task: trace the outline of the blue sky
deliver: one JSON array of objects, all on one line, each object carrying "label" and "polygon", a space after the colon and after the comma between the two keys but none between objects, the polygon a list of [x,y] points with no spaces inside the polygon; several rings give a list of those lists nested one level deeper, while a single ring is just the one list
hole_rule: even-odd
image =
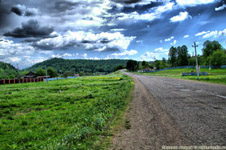
[{"label": "blue sky", "polygon": [[168,58],[168,51],[171,46],[176,46],[187,45],[191,55],[194,50],[192,47],[193,42],[197,40],[198,46],[198,53],[202,55],[202,45],[205,40],[218,40],[225,48],[226,26],[226,1],[220,0],[124,0],[48,0],[50,1],[42,0],[35,1],[21,0],[17,1],[13,0],[0,0],[0,61],[7,62],[14,65],[18,64],[21,68],[25,68],[42,61],[55,57],[69,59],[130,59],[152,61],[156,59]]}]

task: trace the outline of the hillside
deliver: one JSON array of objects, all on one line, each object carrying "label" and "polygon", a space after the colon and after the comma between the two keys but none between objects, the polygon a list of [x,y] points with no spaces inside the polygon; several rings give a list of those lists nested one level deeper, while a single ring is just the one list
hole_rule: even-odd
[{"label": "hillside", "polygon": [[0,78],[5,78],[14,77],[16,73],[17,69],[13,66],[10,64],[2,62],[0,62]]},{"label": "hillside", "polygon": [[7,70],[11,70],[16,71],[17,69],[13,66],[10,64],[2,62],[0,62],[0,69]]},{"label": "hillside", "polygon": [[126,66],[126,64],[128,60],[120,60],[116,59],[108,60],[83,60],[79,59],[75,60],[58,58],[53,58],[37,64],[33,65],[33,66],[26,69],[28,71],[34,71],[38,69],[39,68],[52,67],[59,73],[63,73],[67,71],[70,71],[74,73],[79,73],[84,72],[89,74],[96,73],[109,73],[114,71],[115,67],[120,66],[118,65]]}]

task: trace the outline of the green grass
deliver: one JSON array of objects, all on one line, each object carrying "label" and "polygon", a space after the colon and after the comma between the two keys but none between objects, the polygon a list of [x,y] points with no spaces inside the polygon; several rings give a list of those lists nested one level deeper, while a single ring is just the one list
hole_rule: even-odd
[{"label": "green grass", "polygon": [[44,83],[46,82],[9,85],[0,85],[0,150],[13,149],[19,150],[26,149],[30,149],[34,150],[39,149],[58,150],[85,149],[94,149],[95,147],[102,148],[102,140],[112,135],[110,128],[114,119],[122,113],[129,104],[128,95],[132,89],[133,85],[132,79],[119,73],[115,73],[107,76],[91,77],[82,77],[75,79],[52,81],[48,84]]},{"label": "green grass", "polygon": [[219,84],[225,84],[226,86],[226,69],[212,69],[211,71],[208,69],[202,69],[199,71],[204,72],[208,72],[208,76],[200,76],[200,79],[198,80],[197,77],[198,76],[182,76],[182,73],[185,72],[189,72],[194,71],[195,73],[195,69],[172,69],[170,70],[160,71],[153,73],[138,73],[136,74],[148,75],[155,76],[159,76],[175,78],[186,79],[190,80],[194,80],[206,82],[214,83]]}]

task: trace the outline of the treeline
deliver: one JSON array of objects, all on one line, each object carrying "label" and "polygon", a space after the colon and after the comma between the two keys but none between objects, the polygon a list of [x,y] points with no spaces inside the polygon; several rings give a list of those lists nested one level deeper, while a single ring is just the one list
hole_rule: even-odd
[{"label": "treeline", "polygon": [[7,79],[11,78],[15,78],[17,75],[24,74],[24,72],[22,71],[18,71],[15,67],[10,64],[2,62],[0,62],[0,79],[2,78]]},{"label": "treeline", "polygon": [[[165,57],[161,60],[156,60],[152,62],[148,62],[144,61],[139,63],[139,62],[134,61],[130,60],[127,64],[127,69],[131,71],[132,71],[150,68],[151,69],[161,69],[170,67],[183,66],[195,66],[196,64],[196,57],[189,54],[188,53],[188,49],[186,45],[176,47],[172,46],[169,50],[168,57],[168,61]],[[199,65],[207,65],[212,66],[219,67],[222,65],[226,65],[226,51],[218,41],[210,41],[208,40],[203,43],[202,54],[203,55],[197,55],[197,57]]]},{"label": "treeline", "polygon": [[33,72],[36,76],[45,76],[47,71],[48,76],[53,77],[61,76],[63,77],[72,76],[75,74],[80,74],[81,76],[86,75],[107,74],[115,71],[121,69],[125,68],[128,60],[120,60],[116,59],[108,60],[71,60],[59,58],[53,58],[40,63],[38,63],[30,67],[23,70],[18,71],[16,68],[9,64],[5,63],[0,63],[0,79],[5,79],[22,77],[29,72]]},{"label": "treeline", "polygon": [[109,60],[71,60],[59,58],[52,58],[54,59],[47,60],[43,62],[36,64],[31,67],[26,69],[27,71],[31,71],[35,72],[39,69],[41,69],[41,68],[45,70],[46,67],[54,69],[57,73],[57,74],[61,75],[66,74],[71,75],[75,74],[86,75],[101,74],[105,74],[113,72],[119,68],[125,68],[128,60],[119,60],[115,59]]}]

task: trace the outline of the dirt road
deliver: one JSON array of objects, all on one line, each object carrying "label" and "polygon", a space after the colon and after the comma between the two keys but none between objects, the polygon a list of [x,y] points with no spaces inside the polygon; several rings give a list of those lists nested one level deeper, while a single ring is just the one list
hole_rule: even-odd
[{"label": "dirt road", "polygon": [[136,75],[128,73],[124,73],[133,77],[135,82],[135,87],[134,96],[129,110],[125,118],[130,121],[131,127],[130,129],[124,129],[116,134],[112,141],[112,149],[135,150],[143,149],[152,150],[162,149],[162,146],[226,146],[226,86],[217,85],[205,83],[160,77],[144,76]]}]

